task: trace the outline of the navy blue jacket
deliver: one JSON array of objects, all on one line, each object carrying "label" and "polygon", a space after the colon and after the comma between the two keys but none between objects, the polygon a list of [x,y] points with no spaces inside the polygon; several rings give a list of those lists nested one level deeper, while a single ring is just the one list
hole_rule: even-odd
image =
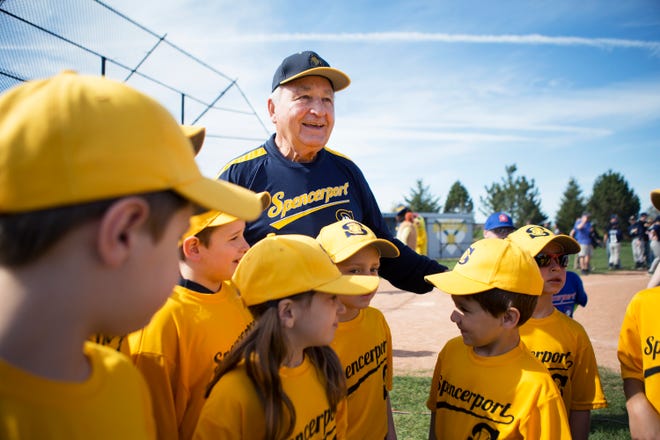
[{"label": "navy blue jacket", "polygon": [[256,221],[247,224],[245,237],[250,246],[270,233],[283,234],[300,234],[316,237],[322,227],[344,218],[350,218],[365,224],[379,237],[393,242],[399,249],[401,255],[395,259],[381,258],[380,275],[397,288],[423,294],[431,290],[432,286],[424,281],[424,275],[446,271],[446,267],[427,257],[418,254],[393,237],[384,220],[371,190],[358,166],[348,158],[327,148],[320,151],[314,161],[309,163],[299,163],[288,160],[280,153],[275,144],[274,135],[261,146],[229,162],[220,172],[218,178],[243,186],[257,192],[268,191],[272,198],[271,204]]}]

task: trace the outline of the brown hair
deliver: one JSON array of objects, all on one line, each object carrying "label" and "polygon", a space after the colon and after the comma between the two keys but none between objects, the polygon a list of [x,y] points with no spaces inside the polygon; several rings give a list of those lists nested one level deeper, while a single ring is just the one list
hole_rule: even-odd
[{"label": "brown hair", "polygon": [[[64,236],[76,227],[99,218],[116,202],[122,198],[115,198],[93,202],[14,214],[0,214],[0,264],[17,267],[34,261],[47,251]],[[191,203],[173,191],[167,190],[136,195],[145,199],[150,208],[150,215],[145,227],[155,242],[161,239],[168,223],[176,211]]]},{"label": "brown hair", "polygon": [[[207,387],[205,397],[209,396],[213,388],[223,375],[237,368],[240,362],[244,360],[246,372],[264,406],[266,433],[265,438],[272,439],[287,438],[292,434],[296,419],[295,408],[283,389],[279,371],[287,356],[288,350],[278,312],[279,299],[248,307],[256,320],[250,331],[223,358],[216,367],[214,376]],[[338,403],[346,394],[345,380],[340,361],[333,350],[325,345],[305,348],[304,354],[316,368],[319,378],[325,382],[326,394],[332,411],[336,411]],[[315,292],[311,291],[289,297],[297,301],[304,301],[309,305]]]},{"label": "brown hair", "polygon": [[520,315],[518,326],[524,324],[532,315],[538,301],[538,296],[517,293],[495,288],[486,291],[470,295],[470,298],[474,299],[482,308],[494,317],[498,317],[505,313],[507,309],[514,307],[519,311]]}]

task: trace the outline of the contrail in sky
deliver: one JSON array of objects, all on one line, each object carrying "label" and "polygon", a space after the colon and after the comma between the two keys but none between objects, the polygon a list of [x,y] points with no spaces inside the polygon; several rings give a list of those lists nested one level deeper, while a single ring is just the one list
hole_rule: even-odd
[{"label": "contrail in sky", "polygon": [[606,38],[593,38],[562,36],[549,36],[536,34],[520,35],[480,35],[410,32],[376,32],[372,33],[284,33],[239,35],[222,38],[223,41],[233,42],[256,43],[300,41],[328,41],[348,43],[359,42],[429,42],[452,43],[497,44],[555,45],[560,46],[588,46],[602,48],[632,48],[647,49],[656,52],[660,52],[660,41],[652,41]]}]

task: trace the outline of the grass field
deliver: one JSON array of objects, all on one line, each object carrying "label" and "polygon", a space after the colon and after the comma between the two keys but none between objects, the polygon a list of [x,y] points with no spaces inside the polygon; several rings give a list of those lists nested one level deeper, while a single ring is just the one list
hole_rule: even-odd
[{"label": "grass field", "polygon": [[[407,440],[428,439],[430,413],[425,404],[429,393],[431,377],[405,376],[395,376],[391,398],[397,435],[400,440]],[[622,386],[622,381],[618,373],[600,367],[601,380],[609,404],[608,408],[592,411],[592,418],[590,440],[617,440],[629,439],[628,422]],[[608,257],[604,248],[600,247],[595,249],[592,258],[592,273],[609,273],[608,264]],[[622,270],[634,270],[634,265],[631,251],[630,243],[623,243],[621,251],[621,262]],[[457,263],[454,259],[439,261],[451,269]],[[569,263],[569,270],[573,270],[573,259]]]},{"label": "grass field", "polygon": [[[591,263],[593,273],[600,273],[602,274],[610,272],[608,268],[608,256],[605,248],[601,247],[596,247],[593,252]],[[628,242],[624,242],[621,247],[620,254],[621,266],[621,270],[634,270],[634,262],[632,257],[631,244]],[[438,262],[452,269],[456,262],[456,259],[442,259]],[[575,271],[574,266],[574,260],[575,256],[571,256],[568,269]]]},{"label": "grass field", "polygon": [[[425,405],[429,392],[431,377],[396,376],[394,382],[391,397],[397,436],[400,440],[409,440],[428,439],[430,414]],[[621,440],[630,438],[627,422],[627,417],[621,379],[617,373],[604,369],[600,369],[602,384],[609,404],[609,408],[592,411],[592,418],[590,439],[597,440]]]}]

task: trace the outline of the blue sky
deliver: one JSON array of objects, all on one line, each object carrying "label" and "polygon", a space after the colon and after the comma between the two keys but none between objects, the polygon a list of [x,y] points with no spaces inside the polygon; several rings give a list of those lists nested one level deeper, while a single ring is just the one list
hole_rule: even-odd
[{"label": "blue sky", "polygon": [[[108,4],[195,55],[236,80],[265,125],[253,120],[227,128],[218,116],[207,115],[198,121],[212,134],[237,129],[236,136],[263,140],[272,129],[265,107],[274,70],[286,55],[309,48],[352,77],[352,86],[336,95],[336,125],[328,146],[350,156],[363,170],[384,212],[401,202],[419,178],[443,204],[451,185],[458,179],[468,190],[476,206],[475,220],[484,221],[479,208],[487,187],[505,177],[505,165],[517,164],[519,174],[535,180],[545,214],[553,219],[569,179],[574,176],[587,197],[597,176],[611,170],[623,174],[646,210],[650,206],[649,191],[660,186],[660,4],[657,0],[595,1],[378,1],[203,1],[107,0]],[[227,161],[260,142],[209,138],[197,160],[205,174],[214,175]]]}]

